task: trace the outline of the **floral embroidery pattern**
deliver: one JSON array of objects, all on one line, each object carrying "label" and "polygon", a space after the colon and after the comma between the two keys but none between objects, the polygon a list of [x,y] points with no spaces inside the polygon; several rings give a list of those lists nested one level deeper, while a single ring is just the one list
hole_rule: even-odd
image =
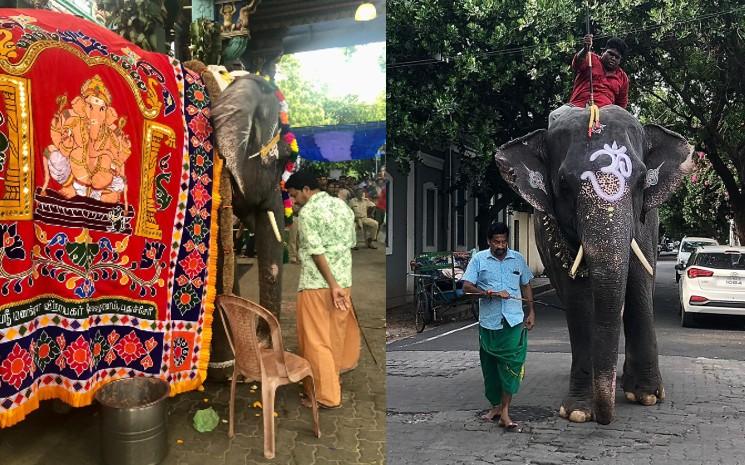
[{"label": "floral embroidery pattern", "polygon": [[119,340],[114,347],[117,353],[124,361],[126,365],[130,365],[134,361],[142,357],[146,352],[144,347],[140,340],[137,336],[134,331],[132,331],[124,337]]},{"label": "floral embroidery pattern", "polygon": [[14,260],[23,260],[26,256],[23,241],[17,231],[17,223],[13,223],[11,224],[0,224],[0,238],[1,242],[0,251],[0,259],[4,256]]},{"label": "floral embroidery pattern", "polygon": [[65,361],[70,368],[79,376],[91,366],[91,356],[90,347],[83,336],[81,334],[74,342],[66,347],[63,353]]},{"label": "floral embroidery pattern", "polygon": [[33,365],[31,357],[28,351],[24,349],[16,342],[11,352],[4,361],[0,365],[0,377],[4,382],[9,384],[19,390],[23,382],[29,374],[33,372]]},{"label": "floral embroidery pattern", "polygon": [[45,370],[48,364],[59,357],[61,353],[60,349],[56,342],[50,337],[48,335],[46,331],[42,331],[35,343],[35,350],[33,351],[35,364],[41,371]]},{"label": "floral embroidery pattern", "polygon": [[189,346],[187,342],[184,338],[180,337],[174,340],[173,345],[172,353],[174,364],[175,366],[180,367],[184,364],[189,354]]},{"label": "floral embroidery pattern", "polygon": [[143,250],[142,255],[140,262],[140,268],[143,269],[150,268],[156,264],[162,257],[166,246],[162,242],[158,242],[146,241],[145,246]]}]

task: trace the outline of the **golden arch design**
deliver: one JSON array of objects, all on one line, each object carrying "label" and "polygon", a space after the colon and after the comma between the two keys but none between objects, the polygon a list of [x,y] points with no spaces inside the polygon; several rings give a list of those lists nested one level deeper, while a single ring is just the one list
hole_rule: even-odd
[{"label": "golden arch design", "polygon": [[25,74],[34,63],[43,50],[51,48],[56,48],[64,50],[72,54],[90,66],[97,65],[105,65],[110,67],[116,71],[128,84],[144,117],[150,119],[154,118],[159,114],[162,104],[158,101],[153,103],[152,94],[148,100],[151,106],[146,105],[139,88],[127,71],[120,66],[114,65],[111,58],[107,57],[89,57],[81,51],[68,44],[63,43],[50,40],[40,40],[30,45],[21,60],[15,64],[10,63],[5,55],[0,55],[0,69],[9,74],[17,76]]}]

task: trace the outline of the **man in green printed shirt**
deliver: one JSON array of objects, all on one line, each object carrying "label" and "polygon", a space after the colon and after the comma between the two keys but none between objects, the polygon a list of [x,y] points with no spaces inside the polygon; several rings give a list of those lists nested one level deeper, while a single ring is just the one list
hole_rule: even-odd
[{"label": "man in green printed shirt", "polygon": [[300,275],[298,290],[297,315],[298,346],[300,354],[310,362],[314,374],[316,397],[320,407],[334,408],[341,406],[341,391],[340,374],[356,367],[360,353],[360,334],[351,300],[352,270],[351,247],[356,246],[356,234],[354,226],[354,213],[343,201],[322,191],[316,178],[311,172],[299,172],[292,175],[284,185],[296,204],[302,206],[298,216]]}]

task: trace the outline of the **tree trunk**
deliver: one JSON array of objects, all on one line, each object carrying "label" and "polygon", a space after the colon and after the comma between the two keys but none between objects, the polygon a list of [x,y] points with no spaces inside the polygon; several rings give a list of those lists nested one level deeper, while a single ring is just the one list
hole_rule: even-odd
[{"label": "tree trunk", "polygon": [[733,213],[734,224],[735,228],[735,232],[739,240],[739,244],[745,244],[745,201],[741,200],[734,200],[730,195],[731,202],[731,206]]}]

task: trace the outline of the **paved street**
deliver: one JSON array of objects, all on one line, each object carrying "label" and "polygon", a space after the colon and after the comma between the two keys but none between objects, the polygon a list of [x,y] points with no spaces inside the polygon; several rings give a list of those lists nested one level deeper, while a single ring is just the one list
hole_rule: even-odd
[{"label": "paved street", "polygon": [[[656,323],[662,375],[667,394],[665,401],[650,408],[625,402],[619,381],[616,402],[616,419],[609,425],[569,423],[558,416],[558,407],[567,388],[571,361],[568,335],[562,310],[537,306],[537,326],[530,334],[526,374],[521,390],[515,397],[512,418],[526,426],[521,434],[506,433],[495,424],[482,422],[477,415],[489,406],[484,396],[478,353],[477,326],[470,320],[441,325],[416,336],[392,342],[387,346],[388,425],[387,436],[388,460],[391,465],[408,464],[512,463],[517,464],[745,464],[745,318],[709,317],[702,319],[698,328],[682,328],[679,324],[677,286],[674,279],[674,256],[666,255],[659,260],[655,300]],[[559,305],[554,292],[550,291],[535,298]],[[619,375],[623,362],[623,348],[619,347]]]},{"label": "paved street", "polygon": [[[353,296],[362,330],[367,337],[377,364],[363,339],[359,367],[343,376],[343,408],[320,411],[321,439],[313,436],[310,410],[299,405],[299,386],[279,387],[276,402],[276,458],[270,461],[263,458],[263,429],[260,409],[250,406],[262,396],[260,387],[253,394],[247,384],[239,384],[236,399],[236,437],[233,441],[227,439],[227,413],[230,385],[206,381],[203,392],[194,391],[182,394],[168,400],[168,432],[169,454],[162,465],[203,465],[290,464],[307,465],[383,464],[385,459],[385,407],[386,403],[384,362],[385,312],[385,254],[381,244],[378,250],[363,248],[353,253]],[[96,405],[73,410],[66,414],[54,413],[51,402],[43,402],[41,407],[20,424],[0,431],[0,465],[92,465],[100,463],[100,441],[98,409]],[[296,353],[295,320],[295,300],[298,278],[298,265],[287,264],[285,268],[281,325],[285,348]],[[195,411],[212,406],[222,419],[214,431],[200,434],[191,426]],[[257,271],[254,266],[241,280],[241,291],[247,298],[258,301]]]}]

